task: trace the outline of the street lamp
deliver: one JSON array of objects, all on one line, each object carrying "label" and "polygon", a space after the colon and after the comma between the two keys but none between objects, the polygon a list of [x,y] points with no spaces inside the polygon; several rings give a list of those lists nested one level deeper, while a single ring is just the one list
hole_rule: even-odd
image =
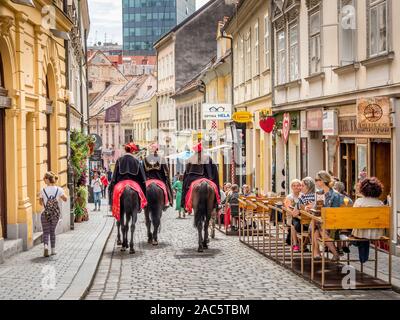
[{"label": "street lamp", "polygon": [[33,2],[33,0],[12,0],[10,1],[16,4],[29,6],[35,8],[35,6]]}]

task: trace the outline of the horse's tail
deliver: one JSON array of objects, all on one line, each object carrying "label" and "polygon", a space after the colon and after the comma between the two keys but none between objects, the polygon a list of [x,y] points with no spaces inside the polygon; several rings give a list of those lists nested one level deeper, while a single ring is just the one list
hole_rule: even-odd
[{"label": "horse's tail", "polygon": [[148,206],[151,212],[155,211],[160,208],[162,209],[164,200],[164,194],[162,189],[158,187],[155,183],[151,183],[147,188],[146,191],[146,195]]},{"label": "horse's tail", "polygon": [[123,201],[124,211],[128,213],[133,213],[134,211],[138,212],[140,207],[139,204],[139,197],[136,191],[134,190],[130,187],[126,187],[124,191],[122,196]]},{"label": "horse's tail", "polygon": [[206,221],[206,220],[208,213],[208,208],[209,190],[210,190],[209,186],[207,182],[204,182],[200,184],[201,185],[197,188],[198,198],[198,202],[197,207],[194,218],[194,226],[197,228],[202,222]]}]

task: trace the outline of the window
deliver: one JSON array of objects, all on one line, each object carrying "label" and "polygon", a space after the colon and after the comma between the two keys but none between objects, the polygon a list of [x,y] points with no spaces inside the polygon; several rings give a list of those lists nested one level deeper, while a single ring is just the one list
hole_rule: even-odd
[{"label": "window", "polygon": [[310,67],[310,74],[314,74],[321,71],[321,48],[320,50],[321,42],[321,31],[320,10],[310,14],[309,23],[309,45],[310,51],[309,55],[310,63],[309,61]]},{"label": "window", "polygon": [[244,81],[244,72],[245,68],[244,63],[245,65],[244,56],[244,42],[243,38],[241,38],[239,44],[240,60],[239,62],[240,66],[239,83],[243,83]]},{"label": "window", "polygon": [[277,42],[278,42],[277,46],[278,50],[277,55],[277,68],[278,84],[282,84],[286,83],[286,41],[285,32],[286,31],[282,30],[277,32]]},{"label": "window", "polygon": [[289,75],[290,81],[298,80],[299,76],[299,54],[298,27],[297,23],[290,26],[289,31]]},{"label": "window", "polygon": [[264,63],[265,69],[269,69],[270,67],[270,29],[269,18],[267,14],[264,18],[264,32],[265,30],[264,39]]},{"label": "window", "polygon": [[340,61],[340,65],[343,66],[351,64],[355,61],[356,57],[355,55],[356,35],[356,21],[355,0],[340,0],[339,25],[339,39]]},{"label": "window", "polygon": [[388,32],[387,0],[369,0],[369,56],[372,57],[389,52],[388,51]]},{"label": "window", "polygon": [[246,36],[245,43],[245,81],[250,80],[251,76],[251,35],[251,31],[249,31]]},{"label": "window", "polygon": [[253,75],[258,75],[260,72],[259,50],[259,27],[258,20],[254,28],[254,58],[253,71]]},{"label": "window", "polygon": [[238,83],[238,74],[239,62],[238,57],[239,59],[238,50],[238,42],[236,42],[234,46],[234,85],[236,86]]}]

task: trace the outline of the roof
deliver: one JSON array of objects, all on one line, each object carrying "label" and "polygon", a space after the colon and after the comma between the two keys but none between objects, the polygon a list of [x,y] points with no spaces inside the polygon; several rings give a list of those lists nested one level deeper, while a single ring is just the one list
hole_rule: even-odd
[{"label": "roof", "polygon": [[159,45],[160,45],[163,40],[168,37],[171,33],[175,32],[185,25],[187,23],[204,11],[206,9],[217,1],[220,1],[218,0],[211,0],[197,10],[191,15],[189,16],[185,19],[179,24],[177,25],[168,32],[165,34],[153,44],[154,49],[155,48]]},{"label": "roof", "polygon": [[106,109],[110,107],[116,103],[116,99],[115,98],[121,90],[125,85],[124,83],[122,84],[112,84],[105,90],[96,97],[96,98],[90,106],[89,109],[90,116],[94,116],[103,113]]}]

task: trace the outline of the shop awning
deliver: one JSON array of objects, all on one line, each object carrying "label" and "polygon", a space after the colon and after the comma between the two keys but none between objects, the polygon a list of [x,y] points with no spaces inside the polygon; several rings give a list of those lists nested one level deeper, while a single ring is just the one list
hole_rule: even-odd
[{"label": "shop awning", "polygon": [[208,149],[204,150],[207,152],[213,152],[218,151],[222,149],[229,149],[233,146],[226,144],[222,145],[221,145]]},{"label": "shop awning", "polygon": [[190,158],[194,153],[194,152],[189,151],[185,151],[180,153],[170,155],[166,157],[166,159],[175,160],[177,159],[182,160],[186,160]]}]

